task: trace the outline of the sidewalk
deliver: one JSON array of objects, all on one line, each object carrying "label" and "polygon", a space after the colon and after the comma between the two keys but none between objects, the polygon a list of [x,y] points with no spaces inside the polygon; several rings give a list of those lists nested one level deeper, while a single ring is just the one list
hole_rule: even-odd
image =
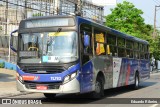
[{"label": "sidewalk", "polygon": [[150,74],[159,73],[160,73],[160,70],[156,69],[154,69],[154,70],[150,72]]},{"label": "sidewalk", "polygon": [[16,83],[16,71],[5,69],[0,68],[0,98],[5,97],[14,96],[24,94],[28,94],[26,93],[22,93],[18,91],[17,92]]}]

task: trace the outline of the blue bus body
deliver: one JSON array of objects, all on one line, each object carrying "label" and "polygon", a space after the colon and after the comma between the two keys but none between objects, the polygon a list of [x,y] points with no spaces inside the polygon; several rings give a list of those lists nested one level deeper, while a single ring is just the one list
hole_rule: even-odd
[{"label": "blue bus body", "polygon": [[[150,63],[149,59],[142,59],[126,58],[107,55],[93,55],[92,59],[91,59],[87,62],[88,63],[82,64],[82,60],[80,59],[74,64],[60,73],[51,74],[37,73],[27,73],[22,70],[21,67],[17,67],[17,87],[19,91],[35,92],[50,93],[56,93],[54,94],[63,93],[84,93],[93,92],[95,89],[95,85],[98,75],[100,75],[104,80],[104,89],[114,88],[122,86],[131,85],[135,83],[135,76],[137,72],[139,75],[139,80],[140,82],[150,77],[150,71],[149,69]],[[148,45],[148,42],[137,38],[132,36],[127,35],[118,31],[102,25],[96,23],[87,19],[86,19],[79,17],[75,17],[77,32],[79,32],[79,28],[82,23],[84,23],[95,27],[103,30],[112,34],[117,35],[117,37],[122,37],[126,39],[135,41]],[[64,83],[64,80],[68,75],[70,79],[68,82]],[[76,74],[72,75],[72,74],[76,72]]]}]

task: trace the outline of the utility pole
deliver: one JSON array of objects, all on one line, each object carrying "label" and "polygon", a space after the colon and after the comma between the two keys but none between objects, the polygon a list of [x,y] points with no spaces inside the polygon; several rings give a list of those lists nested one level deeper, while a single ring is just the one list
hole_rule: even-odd
[{"label": "utility pole", "polygon": [[27,0],[25,0],[24,6],[25,4],[24,11],[24,19],[27,18]]},{"label": "utility pole", "polygon": [[55,0],[54,5],[54,15],[59,15],[60,11],[60,0]]},{"label": "utility pole", "polygon": [[157,37],[156,36],[156,18],[157,14],[156,16],[158,10],[160,10],[156,8],[159,7],[160,7],[160,4],[159,6],[155,6],[155,7],[154,20],[154,25],[153,38]]},{"label": "utility pole", "polygon": [[8,31],[7,33],[8,29],[8,25],[7,27],[8,23],[8,0],[6,0],[6,4],[5,13],[5,22],[6,20],[5,27],[5,35],[7,35]]},{"label": "utility pole", "polygon": [[75,13],[77,16],[81,16],[82,14],[82,0],[78,0],[78,1],[75,7]]},{"label": "utility pole", "polygon": [[[5,27],[5,35],[9,34],[8,33],[8,0],[6,0],[6,4],[5,15],[5,22],[6,20]],[[8,62],[10,62],[10,37],[9,35],[8,42],[8,50],[9,48],[8,55]]]}]

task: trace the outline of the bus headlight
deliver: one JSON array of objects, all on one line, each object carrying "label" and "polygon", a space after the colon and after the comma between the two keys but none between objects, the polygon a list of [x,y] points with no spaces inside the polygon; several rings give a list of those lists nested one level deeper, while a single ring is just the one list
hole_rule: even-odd
[{"label": "bus headlight", "polygon": [[19,80],[22,84],[23,83],[23,79],[22,76],[19,76]]},{"label": "bus headlight", "polygon": [[77,73],[76,71],[75,73],[71,74],[71,79],[76,77]]},{"label": "bus headlight", "polygon": [[70,81],[76,77],[78,73],[79,72],[75,72],[71,74],[66,76],[64,79],[64,83],[63,81],[64,84]]},{"label": "bus headlight", "polygon": [[64,79],[64,83],[68,82],[70,78],[70,76],[66,76]]},{"label": "bus headlight", "polygon": [[23,83],[23,79],[22,76],[20,76],[17,72],[16,75],[16,79],[20,81],[22,83]]}]

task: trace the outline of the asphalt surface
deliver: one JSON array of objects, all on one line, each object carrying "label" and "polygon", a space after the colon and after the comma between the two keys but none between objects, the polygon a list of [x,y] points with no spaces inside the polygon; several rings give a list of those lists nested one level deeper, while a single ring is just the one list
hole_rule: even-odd
[{"label": "asphalt surface", "polygon": [[[42,93],[34,93],[25,95],[21,95],[9,97],[7,98],[32,98],[36,100],[41,100],[41,101],[43,105],[38,106],[39,107],[49,107],[54,105],[54,107],[63,107],[65,106],[70,107],[74,106],[79,107],[83,106],[92,107],[102,106],[109,107],[146,107],[160,107],[160,105],[154,103],[148,104],[120,104],[124,102],[121,101],[127,100],[127,101],[135,98],[139,98],[138,101],[144,98],[146,99],[148,98],[152,98],[150,99],[156,98],[160,99],[160,73],[153,73],[155,74],[151,74],[151,78],[148,80],[140,84],[140,88],[138,90],[134,90],[129,87],[124,87],[112,89],[105,90],[105,97],[101,99],[97,100],[90,98],[88,94],[80,95],[73,95],[75,94],[69,95],[58,95],[53,99],[48,99],[44,97]],[[126,98],[127,99],[124,99],[122,98]],[[128,98],[130,98],[132,99],[128,99]],[[35,105],[33,106],[35,106],[38,107]],[[13,104],[12,106],[14,106]],[[118,99],[119,98],[121,99]],[[46,104],[48,105],[45,105]]]},{"label": "asphalt surface", "polygon": [[[124,87],[106,90],[105,89],[105,94],[104,98],[97,100],[93,99],[89,97],[89,94],[77,95],[73,94],[71,95],[67,95],[61,94],[57,95],[54,99],[48,99],[44,97],[42,93],[21,93],[16,90],[15,75],[15,71],[3,69],[0,69],[0,90],[1,90],[0,94],[0,98],[21,98],[19,99],[26,98],[31,98],[35,100],[38,100],[42,102],[42,105],[23,105],[23,107],[30,107],[28,106],[37,107],[50,107],[54,105],[54,107],[71,107],[76,106],[81,107],[95,107],[99,106],[106,107],[160,107],[160,105],[154,103],[152,104],[125,104],[127,101],[127,103],[131,101],[131,100],[135,98],[140,98],[135,100],[140,100],[143,98],[149,98],[153,99],[154,98],[159,98],[160,100],[160,71],[159,73],[155,73],[155,72],[151,74],[151,78],[148,80],[140,84],[140,88],[138,90],[134,90],[129,87]],[[0,107],[5,107],[9,106],[22,107],[22,105],[0,105]]]},{"label": "asphalt surface", "polygon": [[24,94],[28,94],[26,92],[22,93],[21,94],[18,90],[17,92],[16,83],[16,71],[12,70],[11,70],[0,68],[0,98],[5,97],[19,95]]}]

